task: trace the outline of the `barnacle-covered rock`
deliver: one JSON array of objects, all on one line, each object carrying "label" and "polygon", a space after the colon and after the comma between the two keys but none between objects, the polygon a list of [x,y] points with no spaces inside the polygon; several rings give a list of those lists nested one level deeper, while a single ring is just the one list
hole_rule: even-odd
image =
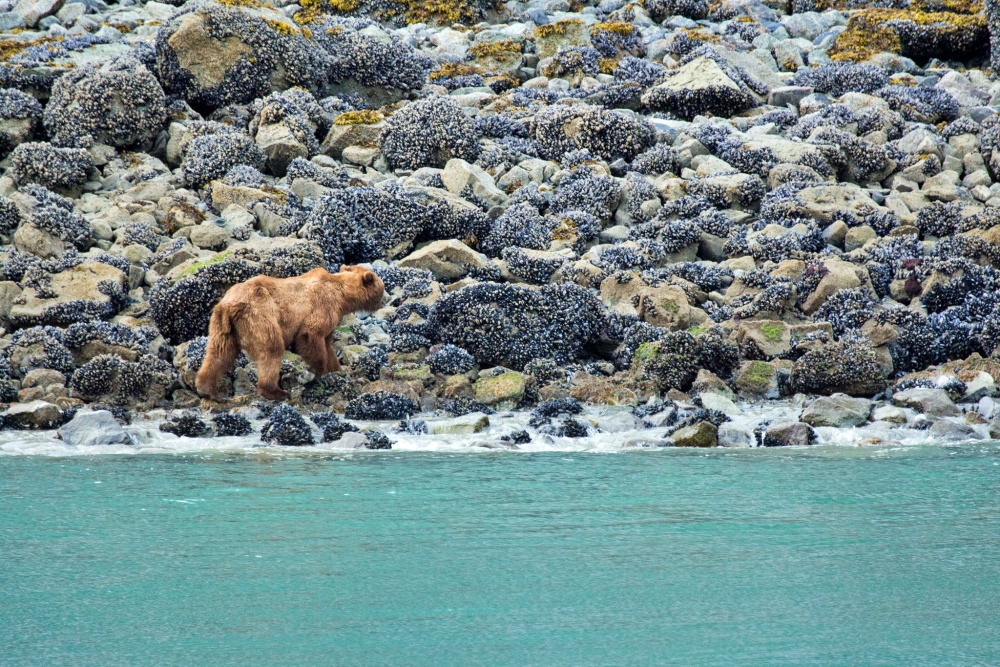
[{"label": "barnacle-covered rock", "polygon": [[233,412],[222,412],[212,416],[212,420],[216,436],[244,436],[249,435],[252,431],[252,427],[249,419],[241,414]]},{"label": "barnacle-covered rock", "polygon": [[445,375],[452,375],[467,372],[475,368],[476,362],[474,357],[462,348],[450,344],[446,344],[437,348],[427,357],[426,361],[432,372]]},{"label": "barnacle-covered rock", "polygon": [[200,417],[198,413],[194,411],[190,411],[177,415],[173,415],[159,425],[159,430],[168,433],[181,437],[202,437],[209,434],[209,427]]},{"label": "barnacle-covered rock", "polygon": [[435,303],[429,318],[437,340],[465,348],[484,366],[502,365],[513,368],[521,368],[534,358],[553,358],[559,363],[567,363],[579,357],[588,346],[597,343],[606,327],[604,310],[599,300],[588,291],[575,285],[547,285],[537,289],[492,283],[481,283],[448,293]]},{"label": "barnacle-covered rock", "polygon": [[314,41],[307,38],[299,27],[279,11],[261,3],[227,3],[228,7],[211,1],[195,4],[176,14],[159,29],[156,40],[156,73],[166,92],[180,96],[195,106],[212,108],[228,104],[246,103],[270,93],[296,86],[316,90],[325,84],[332,57]]},{"label": "barnacle-covered rock", "polygon": [[473,122],[454,101],[446,97],[428,97],[405,106],[388,120],[381,136],[381,152],[390,165],[395,168],[416,169],[420,167],[443,167],[451,158],[459,158],[474,163],[480,152]]},{"label": "barnacle-covered rock", "polygon": [[653,145],[655,138],[655,130],[645,119],[624,111],[606,110],[586,105],[553,105],[538,112],[535,117],[535,138],[552,159],[560,160],[569,151],[584,149],[609,161],[619,158],[630,160]]},{"label": "barnacle-covered rock", "polygon": [[21,184],[36,183],[48,188],[72,188],[86,183],[94,163],[87,150],[76,148],[60,148],[44,142],[26,142],[16,147],[11,155],[11,175]]},{"label": "barnacle-covered rock", "polygon": [[686,332],[661,333],[655,341],[641,343],[636,350],[632,362],[632,372],[637,379],[652,381],[661,392],[673,389],[684,391],[688,389],[698,373],[700,365],[700,350],[696,339]]},{"label": "barnacle-covered rock", "polygon": [[306,219],[304,227],[299,233],[300,237],[316,241],[322,250],[328,264],[336,266],[343,262],[353,263],[368,262],[378,259],[399,257],[407,253],[412,243],[423,231],[428,222],[428,211],[393,181],[377,187],[349,187],[323,196]]},{"label": "barnacle-covered rock", "polygon": [[380,375],[381,369],[389,365],[389,360],[388,352],[383,347],[375,347],[359,355],[355,360],[352,369],[369,380],[378,380]]},{"label": "barnacle-covered rock", "polygon": [[830,343],[816,350],[807,352],[795,362],[791,377],[792,388],[797,391],[822,394],[843,393],[854,396],[870,396],[884,389],[887,383],[885,371],[872,347],[863,338],[859,337],[848,341]]},{"label": "barnacle-covered rock", "polygon": [[93,358],[74,372],[70,384],[74,395],[88,401],[99,401],[122,406],[130,406],[150,409],[165,398],[178,385],[176,372],[170,364],[150,355],[146,355],[133,362],[125,360],[113,354],[105,354]]},{"label": "barnacle-covered rock", "polygon": [[14,332],[9,344],[0,353],[0,359],[5,373],[15,378],[20,378],[34,369],[50,369],[69,374],[74,368],[73,356],[65,346],[62,330],[49,326],[37,326]]},{"label": "barnacle-covered rock", "polygon": [[0,87],[0,159],[4,158],[19,144],[31,141],[37,131],[41,127],[42,115],[42,106],[34,97],[14,88],[5,89]]},{"label": "barnacle-covered rock", "polygon": [[872,65],[861,65],[850,63],[833,63],[809,69],[801,69],[797,71],[793,81],[793,85],[813,87],[817,92],[826,93],[838,97],[848,92],[872,93],[889,84],[889,73],[885,69]]},{"label": "barnacle-covered rock", "polygon": [[307,446],[315,443],[312,431],[303,417],[291,406],[286,403],[280,403],[271,408],[266,422],[261,431],[261,438],[263,442],[283,446]]},{"label": "barnacle-covered rock", "polygon": [[753,93],[732,79],[714,59],[704,56],[692,60],[673,72],[663,81],[646,91],[642,97],[643,103],[651,108],[672,112],[685,119],[690,119],[697,115],[706,114],[727,116],[756,106],[758,102]]},{"label": "barnacle-covered rock", "polygon": [[119,312],[127,303],[128,276],[119,269],[101,262],[86,261],[67,270],[52,275],[47,285],[43,287],[26,287],[19,303],[12,305],[9,319],[19,327],[28,327],[42,324],[63,326],[83,321],[109,318]]},{"label": "barnacle-covered rock", "polygon": [[[876,7],[864,9],[852,15],[845,30],[839,35],[831,51],[831,58],[862,62],[881,52],[893,52],[911,58],[926,60],[934,57],[964,59],[985,51],[987,35],[987,18],[977,11],[981,5],[970,3],[926,3],[937,8],[901,9]],[[967,13],[956,13],[952,11],[934,11],[938,8],[949,8],[951,4],[956,9],[975,8]]]},{"label": "barnacle-covered rock", "polygon": [[341,421],[334,412],[322,412],[320,413],[314,413],[309,416],[310,420],[323,430],[322,439],[323,442],[333,442],[341,439],[346,432],[358,432],[358,428],[352,424]]},{"label": "barnacle-covered rock", "polygon": [[184,159],[181,165],[187,184],[196,188],[206,185],[213,180],[223,178],[234,166],[245,165],[260,170],[264,168],[267,157],[248,135],[237,133],[221,133],[196,137],[190,142]]},{"label": "barnacle-covered rock", "polygon": [[331,58],[331,65],[327,72],[332,82],[326,89],[332,94],[360,97],[374,108],[397,101],[410,91],[421,88],[431,64],[408,44],[366,21],[328,20],[309,28]]},{"label": "barnacle-covered rock", "polygon": [[64,345],[73,352],[75,361],[79,365],[101,354],[114,354],[132,362],[149,350],[149,341],[146,336],[156,337],[152,332],[138,331],[124,325],[98,320],[93,321],[72,323],[64,333]]},{"label": "barnacle-covered rock", "polygon": [[118,147],[146,144],[155,136],[165,119],[165,97],[157,80],[142,63],[130,56],[120,56],[100,65],[91,64],[70,71],[58,79],[52,90],[52,95],[45,109],[44,123],[55,144],[73,146],[81,138],[89,134],[94,141]]},{"label": "barnacle-covered rock", "polygon": [[643,5],[654,21],[660,22],[674,16],[681,16],[695,20],[701,20],[707,18],[709,9],[709,0],[646,0]]},{"label": "barnacle-covered rock", "polygon": [[371,393],[364,394],[348,402],[345,412],[345,417],[349,419],[364,420],[387,420],[404,419],[419,412],[419,406],[410,398],[404,395],[385,391],[379,391]]}]

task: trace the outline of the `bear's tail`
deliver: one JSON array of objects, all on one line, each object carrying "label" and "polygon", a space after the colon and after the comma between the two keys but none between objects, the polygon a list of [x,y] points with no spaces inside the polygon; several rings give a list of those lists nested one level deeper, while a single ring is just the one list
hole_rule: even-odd
[{"label": "bear's tail", "polygon": [[235,313],[228,305],[219,304],[213,310],[209,327],[209,333],[205,357],[196,377],[196,388],[199,393],[213,398],[217,398],[219,378],[231,369],[240,351],[234,326],[234,318],[239,316],[239,307]]}]

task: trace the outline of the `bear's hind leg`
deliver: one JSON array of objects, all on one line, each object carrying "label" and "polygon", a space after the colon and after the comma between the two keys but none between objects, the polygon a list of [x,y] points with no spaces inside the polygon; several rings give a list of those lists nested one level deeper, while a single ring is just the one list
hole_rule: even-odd
[{"label": "bear's hind leg", "polygon": [[310,370],[318,379],[324,375],[326,371],[327,359],[327,353],[324,339],[320,336],[308,331],[300,333],[296,338],[295,345],[296,351],[306,364]]},{"label": "bear's hind leg", "polygon": [[258,377],[258,392],[265,398],[272,400],[279,400],[287,397],[288,393],[281,389],[279,384],[282,359],[284,351],[284,343],[280,329],[275,322],[274,326],[263,325],[257,328],[254,334],[255,344],[249,352],[257,367]]}]

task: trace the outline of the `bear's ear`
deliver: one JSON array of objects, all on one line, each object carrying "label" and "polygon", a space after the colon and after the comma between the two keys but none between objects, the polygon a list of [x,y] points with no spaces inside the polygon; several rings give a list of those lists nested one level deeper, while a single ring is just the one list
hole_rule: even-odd
[{"label": "bear's ear", "polygon": [[340,272],[344,272],[348,271],[350,267],[348,265],[344,264],[343,263],[340,267]]},{"label": "bear's ear", "polygon": [[363,274],[362,280],[362,284],[367,287],[372,285],[375,281],[375,274],[371,272],[367,272]]}]

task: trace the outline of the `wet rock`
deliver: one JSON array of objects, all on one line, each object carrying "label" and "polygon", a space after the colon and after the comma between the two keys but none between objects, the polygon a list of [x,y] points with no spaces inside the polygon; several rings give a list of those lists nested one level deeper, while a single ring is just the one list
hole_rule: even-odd
[{"label": "wet rock", "polygon": [[943,419],[934,423],[928,430],[928,436],[936,440],[977,440],[983,437],[972,427],[968,425],[949,421]]},{"label": "wet rock", "polygon": [[952,401],[945,390],[937,388],[918,387],[893,393],[892,402],[898,406],[911,408],[929,416],[940,417],[954,416],[961,413]]},{"label": "wet rock", "polygon": [[841,428],[859,426],[867,422],[871,409],[871,402],[863,398],[853,398],[843,394],[835,394],[828,397],[823,397],[816,399],[809,404],[798,418],[803,422],[815,427],[836,427]]},{"label": "wet rock", "polygon": [[103,410],[94,411],[88,410],[79,410],[68,423],[58,429],[59,437],[69,446],[133,445],[132,439],[109,411]]},{"label": "wet rock", "polygon": [[745,427],[734,424],[731,422],[727,422],[718,427],[718,442],[719,446],[741,448],[752,447],[756,445],[756,440],[752,431]]},{"label": "wet rock", "polygon": [[693,425],[682,428],[674,432],[670,437],[676,447],[714,447],[718,445],[718,429],[714,424],[704,421],[700,421]]},{"label": "wet rock", "polygon": [[431,422],[427,424],[430,434],[437,435],[462,435],[479,433],[489,428],[490,424],[489,418],[484,414],[480,412],[476,412],[449,420],[440,422]]},{"label": "wet rock", "polygon": [[816,434],[808,424],[801,422],[780,422],[767,427],[764,433],[763,442],[764,447],[787,446],[803,446],[815,444]]}]

